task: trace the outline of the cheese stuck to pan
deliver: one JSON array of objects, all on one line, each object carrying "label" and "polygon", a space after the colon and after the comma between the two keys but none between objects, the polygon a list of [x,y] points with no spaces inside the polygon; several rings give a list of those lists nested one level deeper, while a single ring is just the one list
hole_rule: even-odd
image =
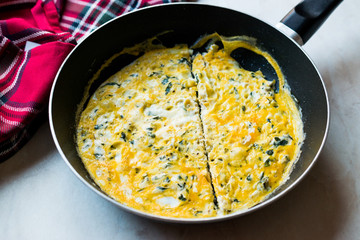
[{"label": "cheese stuck to pan", "polygon": [[182,218],[209,217],[231,213],[249,208],[262,201],[286,180],[299,154],[303,138],[300,114],[285,84],[280,70],[270,56],[265,55],[275,68],[279,77],[280,88],[278,92],[274,92],[274,82],[265,80],[260,72],[250,72],[243,69],[229,56],[232,50],[240,46],[250,47],[262,54],[258,49],[241,40],[231,41],[225,38],[220,38],[224,46],[223,50],[213,43],[204,54],[195,53],[185,45],[178,45],[172,48],[158,47],[149,47],[145,44],[123,51],[127,53],[146,51],[143,55],[111,77],[100,86],[91,97],[85,109],[80,115],[76,138],[79,155],[92,178],[106,194],[125,205],[138,210],[157,215]]}]

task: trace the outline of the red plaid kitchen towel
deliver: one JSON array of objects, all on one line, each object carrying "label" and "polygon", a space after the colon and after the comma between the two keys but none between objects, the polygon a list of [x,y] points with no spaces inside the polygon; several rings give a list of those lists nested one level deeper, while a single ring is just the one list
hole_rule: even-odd
[{"label": "red plaid kitchen towel", "polygon": [[0,0],[0,7],[0,162],[6,160],[22,147],[41,123],[44,118],[51,86],[58,69],[65,58],[79,40],[97,27],[113,18],[129,11],[149,5],[174,2],[179,0],[47,0]]}]

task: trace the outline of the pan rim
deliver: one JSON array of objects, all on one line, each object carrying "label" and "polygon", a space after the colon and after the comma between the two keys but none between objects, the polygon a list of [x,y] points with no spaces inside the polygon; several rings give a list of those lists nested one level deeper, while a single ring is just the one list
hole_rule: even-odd
[{"label": "pan rim", "polygon": [[[258,18],[236,10],[211,4],[197,3],[188,3],[182,3],[162,4],[153,6],[149,6],[126,13],[111,20],[99,27],[83,38],[81,40],[73,49],[65,59],[61,65],[54,79],[53,86],[52,84],[49,100],[49,123],[52,137],[58,151],[62,158],[75,175],[87,186],[103,198],[109,201],[122,209],[137,215],[150,219],[164,222],[192,224],[197,223],[208,223],[228,220],[249,214],[266,206],[281,198],[296,186],[300,182],[301,182],[308,173],[313,167],[322,151],[327,139],[330,122],[330,107],[328,95],[324,81],[319,71],[314,62],[300,45],[293,39],[274,26]],[[213,7],[235,12],[248,16],[250,18],[255,19],[264,23],[269,27],[275,30],[285,36],[296,45],[310,62],[314,68],[321,82],[324,93],[325,95],[327,116],[325,131],[321,144],[309,166],[306,169],[295,181],[283,190],[279,192],[274,196],[250,208],[227,215],[205,218],[178,218],[161,216],[140,211],[125,205],[116,201],[100,190],[96,188],[82,177],[67,158],[61,147],[56,135],[53,119],[53,101],[55,89],[61,72],[67,61],[81,44],[98,31],[105,26],[121,18],[123,18],[130,14],[136,13],[142,11],[147,11],[153,8],[161,8],[173,5],[193,5],[198,6]]]}]

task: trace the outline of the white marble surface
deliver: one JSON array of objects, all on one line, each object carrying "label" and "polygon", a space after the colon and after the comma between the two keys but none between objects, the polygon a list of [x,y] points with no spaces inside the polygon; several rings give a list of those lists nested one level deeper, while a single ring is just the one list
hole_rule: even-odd
[{"label": "white marble surface", "polygon": [[[50,133],[48,123],[45,123],[27,145],[13,157],[0,165],[0,239],[112,239],[295,239],[360,239],[360,185],[359,181],[360,163],[360,126],[360,22],[358,16],[360,2],[356,0],[348,0],[343,2],[318,32],[304,47],[318,67],[327,86],[331,104],[331,126],[327,143],[317,163],[308,176],[293,190],[280,200],[261,210],[246,216],[225,222],[203,225],[180,225],[159,223],[132,215],[117,208],[91,191],[75,177],[55,149]],[[275,25],[298,1],[294,0],[205,0],[199,1],[233,8],[260,18]]]}]

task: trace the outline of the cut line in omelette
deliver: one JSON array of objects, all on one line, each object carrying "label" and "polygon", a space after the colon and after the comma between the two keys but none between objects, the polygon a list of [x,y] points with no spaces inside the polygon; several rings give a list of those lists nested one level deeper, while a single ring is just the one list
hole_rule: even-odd
[{"label": "cut line in omelette", "polygon": [[[244,69],[230,56],[231,50],[247,44],[241,41],[229,41],[223,40],[224,48],[220,48],[216,45],[211,45],[206,53],[196,55],[193,61],[193,73],[198,81],[199,101],[201,105],[201,114],[207,151],[212,179],[220,214],[226,214],[247,209],[261,202],[282,183],[287,180],[288,174],[299,155],[302,138],[302,124],[299,112],[289,92],[282,83],[279,93],[275,93],[274,82],[265,80],[260,72],[251,72]],[[278,69],[280,80],[284,80],[281,73]]]},{"label": "cut line in omelette", "polygon": [[[90,175],[105,193],[126,206],[148,213],[167,217],[188,218],[214,217],[247,209],[263,201],[287,179],[299,155],[303,136],[301,116],[278,65],[268,54],[261,51],[245,38],[234,37],[226,38],[213,34],[200,39],[193,48],[209,43],[204,53],[195,53],[185,45],[178,45],[172,48],[148,46],[150,41],[124,50],[124,53],[136,54],[145,50],[143,55],[104,82],[91,97],[85,109],[81,114],[76,138],[79,155]],[[231,52],[238,47],[246,48],[264,56],[273,66],[279,78],[279,91],[275,93],[274,82],[265,80],[260,71],[254,72],[246,71],[230,56]],[[222,49],[214,43],[222,41]]]}]

